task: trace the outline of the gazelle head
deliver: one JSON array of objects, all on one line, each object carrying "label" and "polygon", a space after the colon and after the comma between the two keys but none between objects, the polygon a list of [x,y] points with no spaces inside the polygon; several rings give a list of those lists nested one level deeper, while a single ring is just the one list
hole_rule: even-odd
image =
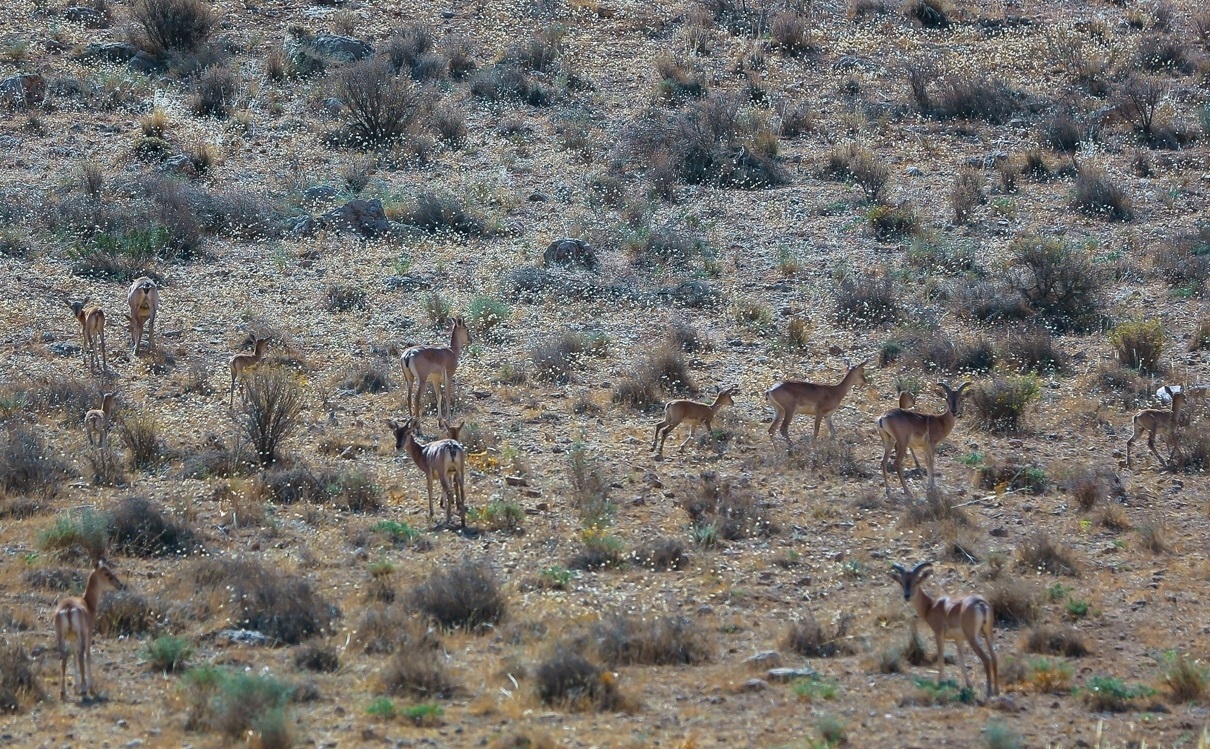
[{"label": "gazelle head", "polygon": [[97,581],[102,590],[123,590],[126,586],[107,565],[105,561],[98,558],[92,575]]},{"label": "gazelle head", "polygon": [[957,389],[953,389],[947,384],[943,382],[937,382],[937,391],[946,401],[948,410],[957,417],[961,416],[963,412],[963,401],[962,399],[964,391],[972,384],[968,381],[959,386]]},{"label": "gazelle head", "polygon": [[[402,450],[409,436],[414,438],[415,432],[419,425],[413,420],[410,419],[400,422],[393,420],[388,420],[388,425],[391,429],[395,437],[395,450]],[[461,430],[461,425],[457,428]]]},{"label": "gazelle head", "polygon": [[898,408],[905,410],[910,409],[916,404],[916,396],[909,391],[900,391],[898,398]]},{"label": "gazelle head", "polygon": [[68,301],[68,305],[71,309],[76,317],[80,317],[83,310],[90,300],[87,297],[79,301]]},{"label": "gazelle head", "polygon": [[439,422],[440,426],[447,432],[447,438],[456,441],[460,440],[460,434],[466,422],[462,422],[457,425],[451,425],[444,422]]},{"label": "gazelle head", "polygon": [[722,405],[734,405],[734,397],[740,394],[740,388],[736,385],[734,385],[721,389],[717,397],[718,403]]},{"label": "gazelle head", "polygon": [[467,324],[464,318],[460,317],[453,318],[452,338],[460,347],[469,345],[472,341]]},{"label": "gazelle head", "polygon": [[893,564],[890,576],[901,584],[905,601],[909,601],[920,584],[932,574],[933,563],[928,561],[917,564],[911,571],[907,570],[900,564]]},{"label": "gazelle head", "polygon": [[254,340],[254,347],[255,353],[258,357],[263,356],[269,343],[269,338],[259,338]]}]

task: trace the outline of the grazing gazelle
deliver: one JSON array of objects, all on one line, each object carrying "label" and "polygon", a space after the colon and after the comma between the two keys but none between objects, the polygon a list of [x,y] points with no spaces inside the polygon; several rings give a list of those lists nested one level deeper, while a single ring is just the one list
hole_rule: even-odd
[{"label": "grazing gazelle", "polygon": [[896,451],[895,466],[904,491],[909,498],[913,496],[904,479],[902,463],[907,448],[919,448],[925,451],[929,491],[935,491],[935,454],[937,445],[948,437],[962,411],[962,398],[964,390],[972,384],[968,381],[955,390],[944,383],[938,382],[938,392],[945,398],[946,408],[941,414],[927,414],[897,408],[887,412],[877,420],[877,426],[884,448],[881,464],[885,494],[890,499],[887,465],[892,449]]},{"label": "grazing gazelle", "polygon": [[91,371],[95,371],[97,362],[97,346],[99,342],[102,373],[108,372],[105,336],[105,313],[100,306],[88,303],[90,299],[86,298],[81,301],[68,303],[75,317],[81,325],[85,360],[89,365]]},{"label": "grazing gazelle", "polygon": [[776,413],[768,432],[772,440],[780,425],[780,431],[790,448],[791,444],[788,431],[791,420],[796,413],[814,414],[814,438],[818,439],[821,423],[825,421],[834,439],[837,433],[831,417],[853,386],[857,384],[869,386],[864,370],[867,360],[849,368],[841,382],[836,385],[823,385],[803,381],[791,380],[781,382],[766,392],[765,397]]},{"label": "grazing gazelle", "polygon": [[[1139,412],[1133,417],[1133,433],[1126,443],[1127,467],[1132,465],[1132,445],[1143,432],[1148,432],[1148,446],[1162,466],[1168,466],[1178,447],[1179,420],[1187,397],[1183,390],[1165,385],[1160,391],[1167,401],[1171,401],[1171,410],[1155,409],[1146,409]],[[1158,430],[1164,432],[1169,448],[1169,460],[1165,460],[1156,449],[1154,441]]]},{"label": "grazing gazelle", "polygon": [[112,416],[115,400],[115,393],[103,393],[101,408],[89,410],[85,415],[84,426],[90,445],[97,445],[104,447],[106,443],[110,426],[112,422]]},{"label": "grazing gazelle", "polygon": [[[965,666],[963,640],[969,644],[983,664],[987,680],[987,698],[998,693],[998,666],[993,645],[993,631],[994,619],[992,607],[983,596],[971,595],[962,598],[940,597],[934,598],[924,592],[920,584],[932,574],[932,562],[922,562],[909,571],[899,564],[892,564],[891,577],[901,584],[905,601],[910,601],[920,617],[933,631],[936,642],[939,684],[944,681],[944,643],[946,639],[954,640],[958,649],[959,663],[967,689],[973,688]],[[985,639],[987,650],[983,651],[979,641],[980,634]]]},{"label": "grazing gazelle", "polygon": [[101,595],[105,590],[122,590],[124,585],[102,560],[98,560],[94,569],[89,575],[83,596],[65,598],[58,605],[53,616],[57,645],[61,663],[61,700],[66,699],[66,677],[69,643],[75,649],[77,670],[77,686],[83,699],[87,697],[93,686],[91,652],[91,632]]},{"label": "grazing gazelle", "polygon": [[147,351],[154,350],[154,329],[159,303],[158,287],[155,281],[147,277],[140,277],[133,282],[129,289],[127,299],[130,310],[129,315],[132,344],[132,357],[137,357],[139,346],[145,330],[147,337]]},{"label": "grazing gazelle", "polygon": [[232,356],[230,360],[230,391],[229,408],[233,408],[234,391],[237,379],[243,375],[246,370],[262,361],[269,341],[268,337],[260,339],[254,339],[254,354],[237,354]]},{"label": "grazing gazelle", "polygon": [[[415,439],[418,422],[412,419],[401,423],[388,419],[388,423],[396,439],[396,450],[404,450],[426,477],[430,521],[434,518],[433,482],[436,477],[441,483],[447,526],[451,525],[453,507],[456,502],[462,528],[466,528],[465,482],[465,471],[466,449],[455,439],[440,439],[424,444]],[[462,428],[447,427],[448,433],[455,434]]]},{"label": "grazing gazelle", "polygon": [[690,423],[690,435],[680,446],[679,450],[683,451],[685,447],[692,439],[699,424],[704,425],[707,432],[711,431],[713,418],[724,405],[732,405],[734,396],[739,394],[739,386],[731,386],[720,390],[713,402],[708,404],[685,399],[672,400],[667,403],[664,410],[664,419],[657,424],[651,450],[656,450],[658,455],[662,455],[665,441],[670,432],[683,422]]},{"label": "grazing gazelle", "polygon": [[[420,422],[422,393],[431,384],[437,404],[438,420],[450,421],[455,388],[454,379],[462,349],[472,341],[464,318],[458,317],[453,320],[450,343],[449,347],[427,346],[412,346],[401,355],[401,363],[408,401],[408,408],[411,418]],[[444,417],[442,413],[443,399],[446,405]],[[412,392],[413,384],[416,388],[414,398]]]}]

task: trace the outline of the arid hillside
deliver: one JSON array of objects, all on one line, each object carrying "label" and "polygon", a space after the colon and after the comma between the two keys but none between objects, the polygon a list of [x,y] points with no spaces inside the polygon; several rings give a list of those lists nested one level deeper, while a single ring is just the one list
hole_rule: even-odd
[{"label": "arid hillside", "polygon": [[[420,2],[143,0],[13,1],[0,21],[0,745],[48,747],[709,747],[1210,747],[1210,426],[1206,400],[1210,366],[1210,12],[1193,0],[974,3],[966,0],[545,0]],[[937,663],[928,596],[948,595],[972,622],[992,622],[1000,694],[987,697],[983,663],[968,646]],[[62,701],[55,621],[92,623],[93,695],[84,698],[72,655]],[[119,587],[76,602],[100,558]],[[451,430],[439,416],[428,377],[453,395]],[[466,506],[445,502],[442,479],[463,476]],[[424,387],[417,429],[409,422],[409,379]]]}]

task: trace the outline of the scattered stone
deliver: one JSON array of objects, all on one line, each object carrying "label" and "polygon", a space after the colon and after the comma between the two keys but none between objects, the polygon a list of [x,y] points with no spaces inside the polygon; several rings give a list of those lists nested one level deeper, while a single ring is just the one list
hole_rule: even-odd
[{"label": "scattered stone", "polygon": [[677,306],[689,308],[699,308],[716,307],[722,302],[722,294],[704,282],[697,280],[685,280],[675,286],[662,288],[658,293],[660,297]]},{"label": "scattered stone", "polygon": [[506,484],[510,486],[521,487],[528,486],[528,481],[522,476],[505,476]]},{"label": "scattered stone", "polygon": [[545,202],[549,200],[549,196],[544,193],[536,191],[529,195],[528,200],[531,202]]},{"label": "scattered stone", "polygon": [[828,352],[830,356],[839,356],[843,354],[843,349],[835,345],[829,346]]},{"label": "scattered stone", "polygon": [[88,45],[81,56],[83,59],[120,64],[127,63],[141,51],[132,44],[125,42],[112,42],[110,43],[96,43]]},{"label": "scattered stone", "polygon": [[775,683],[783,683],[802,678],[810,678],[818,676],[818,671],[809,667],[804,667],[800,668],[774,668],[769,670],[766,675],[767,681]]},{"label": "scattered stone", "polygon": [[862,61],[858,57],[850,55],[843,55],[836,60],[833,64],[833,70],[837,72],[843,72],[853,70],[862,66]]},{"label": "scattered stone", "polygon": [[323,100],[323,106],[329,115],[335,117],[339,116],[345,108],[344,102],[340,99],[336,97],[329,97]]},{"label": "scattered stone", "polygon": [[533,488],[527,488],[523,490],[523,495],[528,498],[539,498],[543,495],[540,490]]},{"label": "scattered stone", "polygon": [[372,49],[367,43],[353,37],[326,33],[317,35],[311,42],[312,48],[317,52],[331,58],[346,61],[354,61],[362,59],[372,54]]},{"label": "scattered stone", "polygon": [[46,99],[46,81],[43,76],[36,74],[26,74],[9,77],[0,82],[0,100],[12,106],[27,105],[31,106],[39,104]]},{"label": "scattered stone", "polygon": [[303,217],[294,224],[291,232],[296,236],[307,236],[321,229],[329,229],[352,232],[366,238],[373,238],[389,233],[392,228],[379,199],[370,200],[356,199],[317,217]]},{"label": "scattered stone", "polygon": [[455,17],[455,11],[451,9],[445,9],[441,11],[441,17],[444,19],[451,19]]},{"label": "scattered stone", "polygon": [[748,658],[743,662],[747,665],[762,668],[771,668],[780,666],[781,662],[781,655],[776,651],[771,650],[760,652]]},{"label": "scattered stone", "polygon": [[82,349],[80,345],[67,342],[56,342],[49,345],[49,350],[54,354],[58,356],[77,356],[82,353]]},{"label": "scattered stone", "polygon": [[132,70],[146,75],[150,75],[161,72],[167,69],[165,65],[145,51],[139,50],[128,62],[128,67]]},{"label": "scattered stone", "polygon": [[919,168],[914,166],[906,167],[905,172],[904,172],[906,176],[916,177],[920,177],[924,176],[924,172]]},{"label": "scattered stone", "polygon": [[317,185],[306,188],[303,193],[303,200],[309,202],[322,202],[336,199],[340,195],[340,191],[335,187],[328,185]]},{"label": "scattered stone", "polygon": [[1006,529],[1002,526],[990,530],[989,535],[1000,538],[1007,537],[1008,533]]},{"label": "scattered stone", "polygon": [[217,641],[235,645],[266,646],[270,645],[270,638],[261,632],[242,629],[233,629],[229,630],[222,630],[217,635]]},{"label": "scattered stone", "polygon": [[433,274],[426,272],[417,272],[401,275],[393,275],[383,279],[383,284],[386,289],[392,291],[402,291],[407,292],[432,289],[434,282]]},{"label": "scattered stone", "polygon": [[760,692],[769,688],[769,683],[762,679],[754,678],[748,680],[741,685],[740,690],[742,692],[749,693]]},{"label": "scattered stone", "polygon": [[579,239],[566,238],[552,241],[543,254],[543,263],[547,266],[553,265],[568,268],[577,268],[594,271],[597,267],[597,258],[594,249],[587,243]]},{"label": "scattered stone", "polygon": [[104,14],[92,8],[80,6],[73,6],[66,9],[63,14],[65,19],[70,22],[79,24],[90,29],[98,29],[105,28],[110,24]]},{"label": "scattered stone", "polygon": [[196,167],[190,158],[184,154],[178,154],[164,160],[162,168],[165,172],[174,173],[190,179],[196,178],[198,174]]}]

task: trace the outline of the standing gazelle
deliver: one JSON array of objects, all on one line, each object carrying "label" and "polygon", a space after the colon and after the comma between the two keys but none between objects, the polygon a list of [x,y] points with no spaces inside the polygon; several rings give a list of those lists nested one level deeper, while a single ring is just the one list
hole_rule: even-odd
[{"label": "standing gazelle", "polygon": [[234,392],[237,379],[243,375],[245,371],[261,362],[269,342],[269,338],[254,339],[254,354],[237,354],[232,356],[230,360],[230,389],[229,408],[233,408]]},{"label": "standing gazelle", "polygon": [[91,632],[101,595],[106,590],[122,590],[124,585],[102,560],[98,560],[94,569],[89,575],[83,596],[65,598],[58,605],[53,616],[57,645],[61,663],[61,700],[66,699],[66,677],[69,643],[75,648],[77,671],[77,686],[83,698],[87,698],[93,686],[91,652]]},{"label": "standing gazelle", "polygon": [[154,329],[159,303],[158,287],[155,281],[147,277],[140,277],[133,282],[128,291],[127,301],[130,309],[129,316],[132,345],[132,357],[137,357],[139,346],[145,330],[147,337],[147,351],[154,350]]},{"label": "standing gazelle", "polygon": [[857,384],[870,387],[863,369],[868,360],[849,368],[838,385],[824,385],[794,380],[782,381],[766,392],[766,400],[775,409],[775,416],[768,432],[772,440],[780,425],[780,432],[786,440],[789,449],[792,445],[787,431],[793,416],[798,413],[814,414],[814,438],[818,439],[821,423],[825,421],[834,439],[837,433],[831,417],[853,386]]},{"label": "standing gazelle", "polygon": [[733,397],[739,393],[738,386],[731,386],[720,390],[713,402],[709,404],[683,399],[669,401],[664,408],[664,419],[657,424],[651,450],[655,450],[658,441],[657,454],[662,455],[665,441],[670,432],[683,422],[690,423],[690,435],[680,446],[679,450],[683,451],[685,447],[692,439],[699,424],[704,425],[707,432],[711,431],[713,418],[724,405],[734,405]]},{"label": "standing gazelle", "polygon": [[[994,619],[992,607],[983,596],[971,595],[962,598],[940,597],[934,598],[924,592],[920,584],[932,574],[932,562],[922,562],[909,571],[899,564],[892,564],[891,577],[901,584],[905,601],[910,601],[920,617],[933,631],[936,643],[939,685],[944,681],[944,643],[946,639],[954,640],[958,649],[959,663],[967,689],[973,688],[965,665],[963,639],[969,644],[984,666],[987,682],[987,695],[989,699],[998,692],[998,666],[993,645],[993,631]],[[980,634],[986,640],[986,653],[979,644]]]},{"label": "standing gazelle", "polygon": [[103,393],[101,408],[89,410],[85,415],[84,426],[90,445],[97,445],[104,447],[107,442],[109,428],[112,423],[112,418],[115,399],[115,393]]},{"label": "standing gazelle", "polygon": [[[396,438],[396,450],[404,450],[426,476],[430,522],[434,518],[433,485],[434,477],[440,481],[443,493],[443,502],[445,506],[447,528],[452,522],[453,505],[456,501],[462,529],[466,527],[465,472],[466,449],[455,439],[434,440],[426,444],[415,439],[418,423],[414,419],[402,422],[387,420]],[[460,424],[457,428],[447,427],[451,435],[462,429]]]},{"label": "standing gazelle", "polygon": [[[432,386],[437,405],[438,420],[450,421],[455,388],[454,379],[462,349],[472,341],[464,318],[458,317],[453,320],[449,347],[427,346],[412,346],[401,355],[401,363],[408,401],[408,409],[412,419],[420,421],[422,396],[426,386]],[[441,414],[444,390],[445,414]],[[413,401],[412,388],[415,383],[416,389]]]},{"label": "standing gazelle", "polygon": [[100,347],[101,370],[104,375],[108,370],[105,337],[105,313],[99,305],[89,303],[89,298],[76,302],[68,302],[75,317],[81,325],[85,361],[89,364],[90,371],[95,371],[97,362],[97,343]]},{"label": "standing gazelle", "polygon": [[968,381],[955,390],[944,383],[938,382],[938,392],[945,398],[946,408],[941,414],[926,414],[897,408],[887,412],[877,420],[877,426],[884,448],[881,465],[886,497],[890,498],[887,465],[892,449],[896,451],[895,466],[904,491],[909,498],[913,497],[904,477],[902,462],[907,448],[922,449],[925,455],[928,474],[928,491],[936,490],[935,477],[935,454],[937,445],[948,437],[962,411],[962,398],[964,390],[972,384]]},{"label": "standing gazelle", "polygon": [[[1127,467],[1131,467],[1132,461],[1132,445],[1145,430],[1148,434],[1148,446],[1162,466],[1167,466],[1175,454],[1178,444],[1179,421],[1187,397],[1185,391],[1164,385],[1160,392],[1171,404],[1171,410],[1155,409],[1146,409],[1139,412],[1133,417],[1133,433],[1126,443]],[[1165,460],[1156,449],[1154,441],[1158,430],[1165,434],[1169,449],[1169,460]]]}]

